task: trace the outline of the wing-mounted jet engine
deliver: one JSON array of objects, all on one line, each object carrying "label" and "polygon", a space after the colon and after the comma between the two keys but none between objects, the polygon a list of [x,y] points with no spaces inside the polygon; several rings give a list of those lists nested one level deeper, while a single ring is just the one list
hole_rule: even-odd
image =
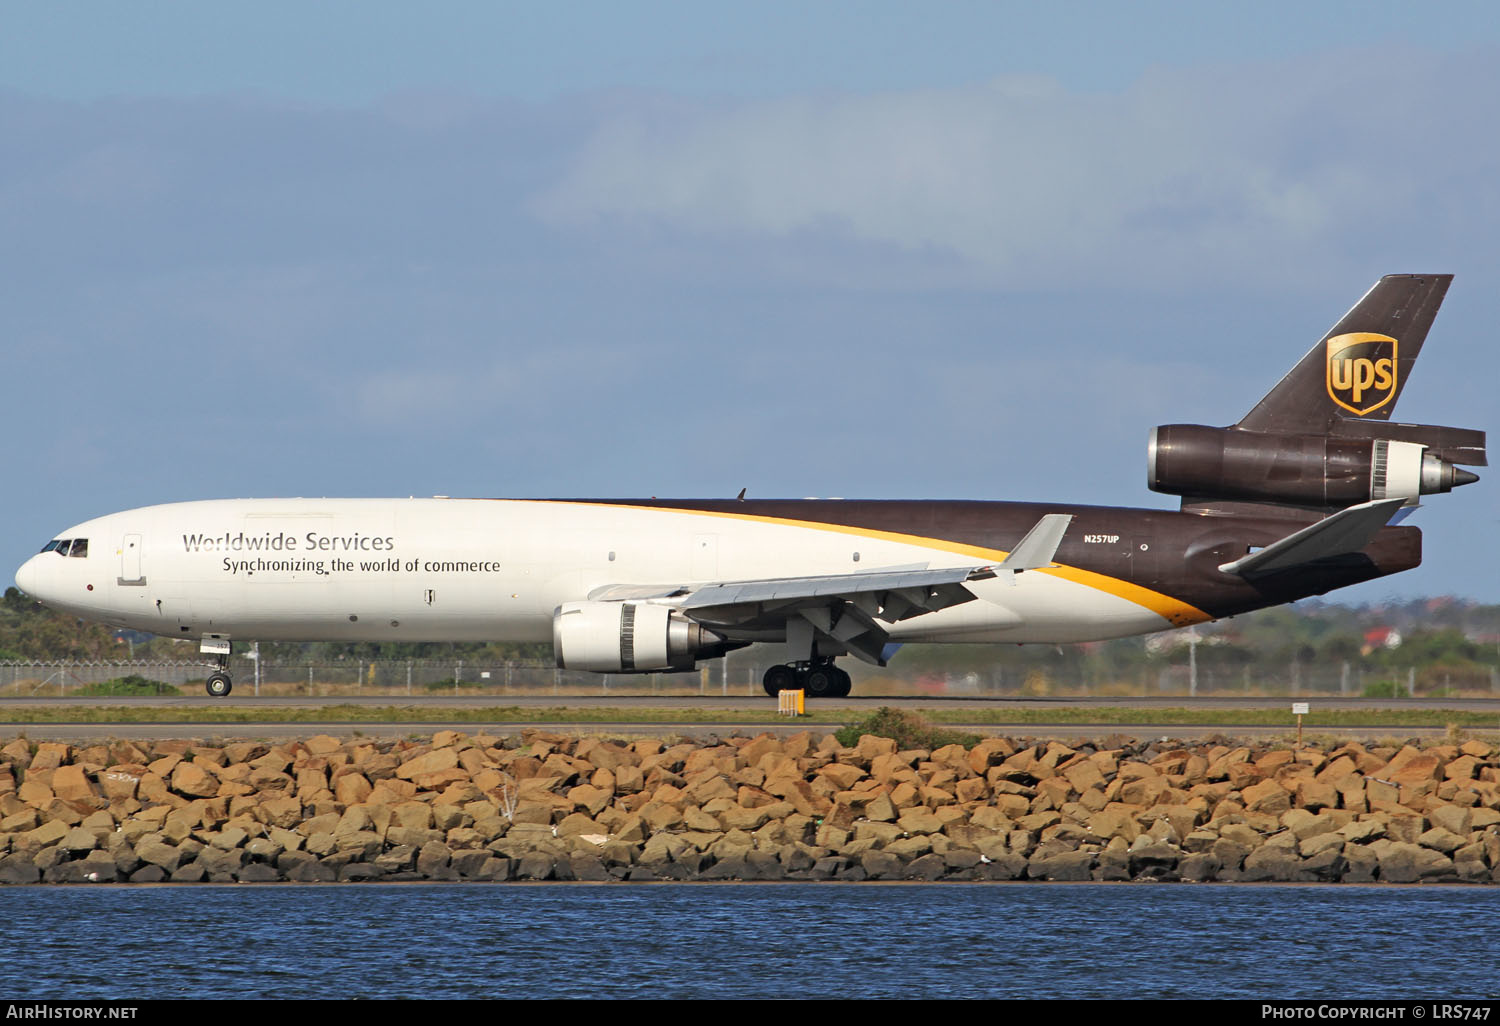
[{"label": "wing-mounted jet engine", "polygon": [[737,645],[729,643],[726,638],[664,605],[645,602],[607,601],[566,602],[554,612],[553,641],[557,667],[614,673],[692,670],[698,660],[720,657]]}]

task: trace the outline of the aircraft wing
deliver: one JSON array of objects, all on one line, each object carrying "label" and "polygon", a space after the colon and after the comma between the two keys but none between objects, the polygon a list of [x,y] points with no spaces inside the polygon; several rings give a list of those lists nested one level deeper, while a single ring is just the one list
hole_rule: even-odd
[{"label": "aircraft wing", "polygon": [[962,586],[964,582],[995,577],[994,566],[982,566],[931,570],[923,568],[899,568],[859,573],[717,583],[704,585],[690,592],[678,607],[698,619],[703,619],[713,611],[727,612],[745,606],[769,607],[829,600],[883,595],[904,600],[880,604],[880,618],[890,622],[971,600],[975,596]]},{"label": "aircraft wing", "polygon": [[860,573],[708,584],[693,590],[682,599],[679,608],[691,618],[731,637],[767,630],[783,631],[790,646],[810,652],[815,642],[821,651],[840,648],[867,662],[883,666],[890,638],[885,625],[973,600],[975,596],[964,583],[995,577],[994,566],[972,566],[942,569],[900,568]]},{"label": "aircraft wing", "polygon": [[891,622],[965,602],[975,597],[963,586],[964,582],[995,577],[995,566],[974,566],[931,570],[924,566],[906,566],[849,574],[837,574],[673,586],[614,585],[594,590],[588,597],[591,601],[666,601],[702,623],[738,623],[805,606],[824,606],[840,600],[859,600],[881,619]]},{"label": "aircraft wing", "polygon": [[884,667],[889,635],[884,625],[975,599],[964,583],[996,576],[994,566],[980,566],[934,569],[919,566],[890,568],[854,574],[836,574],[789,578],[716,582],[694,586],[650,586],[616,585],[597,589],[588,596],[593,601],[654,601],[674,606],[691,619],[732,640],[760,640],[782,637],[810,651],[816,641],[823,649],[840,648],[865,661]]},{"label": "aircraft wing", "polygon": [[1001,564],[931,569],[923,565],[882,568],[858,573],[718,582],[670,587],[620,585],[597,589],[588,596],[595,601],[662,601],[674,606],[691,619],[731,638],[754,638],[758,634],[784,635],[793,646],[810,648],[816,641],[821,650],[839,646],[867,662],[885,666],[883,653],[890,639],[885,625],[975,600],[966,583],[1048,567],[1073,517],[1053,513],[1041,518]]},{"label": "aircraft wing", "polygon": [[1379,531],[1406,502],[1402,496],[1357,504],[1316,522],[1257,551],[1219,567],[1220,571],[1248,578],[1273,573],[1318,560],[1358,552],[1365,548]]}]

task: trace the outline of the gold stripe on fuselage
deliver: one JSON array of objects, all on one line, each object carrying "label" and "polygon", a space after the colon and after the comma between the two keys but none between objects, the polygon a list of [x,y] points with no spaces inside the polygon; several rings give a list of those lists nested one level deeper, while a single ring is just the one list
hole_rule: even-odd
[{"label": "gold stripe on fuselage", "polygon": [[[967,556],[987,564],[998,564],[1008,555],[1007,551],[982,547],[944,539],[822,521],[811,521],[757,514],[665,506],[580,500],[528,500],[533,501],[557,501],[569,504],[714,517],[816,530],[906,544]],[[1195,606],[1157,591],[1106,574],[1062,564],[1027,572],[1043,573],[1112,595],[1148,609],[1176,627],[1211,621],[1214,617]]]}]

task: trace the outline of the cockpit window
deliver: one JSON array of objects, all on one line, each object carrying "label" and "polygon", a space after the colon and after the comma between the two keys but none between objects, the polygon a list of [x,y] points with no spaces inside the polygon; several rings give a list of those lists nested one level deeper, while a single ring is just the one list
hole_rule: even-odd
[{"label": "cockpit window", "polygon": [[61,556],[86,557],[88,552],[88,539],[58,539],[49,542],[40,552],[54,551]]}]

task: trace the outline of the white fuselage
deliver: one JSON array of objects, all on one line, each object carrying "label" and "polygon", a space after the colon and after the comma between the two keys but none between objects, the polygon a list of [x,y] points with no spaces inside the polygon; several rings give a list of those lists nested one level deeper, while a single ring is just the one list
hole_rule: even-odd
[{"label": "white fuselage", "polygon": [[[29,560],[15,575],[20,589],[53,607],[114,625],[177,638],[213,635],[240,640],[549,642],[556,608],[611,586],[657,587],[876,571],[896,567],[956,567],[1001,561],[1006,553],[897,533],[752,516],[573,501],[478,499],[299,499],[193,501],[142,508],[83,522],[58,537],[88,540],[86,557],[43,552]],[[972,582],[975,600],[890,625],[896,641],[1083,641],[1149,632],[1172,626],[1161,614],[1114,590],[1081,581],[1061,568]]]}]

